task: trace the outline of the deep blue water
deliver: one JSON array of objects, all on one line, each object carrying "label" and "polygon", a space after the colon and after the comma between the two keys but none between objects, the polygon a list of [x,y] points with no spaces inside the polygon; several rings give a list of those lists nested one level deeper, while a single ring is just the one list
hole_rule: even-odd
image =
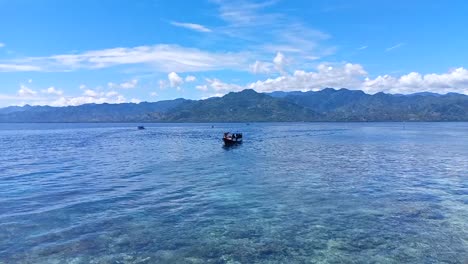
[{"label": "deep blue water", "polygon": [[[0,263],[466,263],[468,259],[468,123],[314,123],[284,124],[213,124],[169,124],[148,124],[146,130],[138,131],[135,124],[0,124]],[[222,148],[221,136],[226,130],[243,132],[245,141],[240,147]]]}]

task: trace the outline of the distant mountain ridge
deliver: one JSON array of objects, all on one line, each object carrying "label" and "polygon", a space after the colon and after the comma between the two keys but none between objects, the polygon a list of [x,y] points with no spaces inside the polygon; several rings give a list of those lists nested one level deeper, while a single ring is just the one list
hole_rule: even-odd
[{"label": "distant mountain ridge", "polygon": [[311,109],[326,116],[324,121],[434,121],[468,121],[468,96],[460,94],[452,93],[444,95],[429,93],[422,93],[406,95],[393,95],[380,92],[373,95],[367,94],[359,90],[349,90],[344,88],[337,90],[331,88],[327,88],[316,92],[293,93],[286,95],[283,99]]},{"label": "distant mountain ridge", "polygon": [[289,101],[272,97],[266,94],[256,92],[248,89],[237,93],[230,93],[220,98],[216,97],[198,101],[188,101],[181,104],[170,111],[165,117],[165,121],[182,122],[248,122],[301,121],[314,121],[320,116],[312,110]]},{"label": "distant mountain ridge", "polygon": [[267,122],[348,121],[468,121],[468,96],[454,93],[444,95],[425,92],[407,95],[378,93],[373,95],[367,94],[359,90],[325,88],[320,91],[299,92],[301,91],[287,92],[258,93],[250,89],[239,92],[232,92],[222,97],[216,97],[203,100],[193,100],[179,99],[153,102],[114,104],[89,104],[77,106],[60,107],[40,106],[8,107],[0,109],[0,122],[174,122]]},{"label": "distant mountain ridge", "polygon": [[91,122],[151,122],[159,120],[164,113],[184,102],[190,101],[185,99],[170,100],[155,102],[145,102],[138,104],[133,103],[111,104],[86,104],[78,106],[57,107],[45,106],[31,106],[27,105],[23,107],[14,106],[0,109],[0,122]]}]

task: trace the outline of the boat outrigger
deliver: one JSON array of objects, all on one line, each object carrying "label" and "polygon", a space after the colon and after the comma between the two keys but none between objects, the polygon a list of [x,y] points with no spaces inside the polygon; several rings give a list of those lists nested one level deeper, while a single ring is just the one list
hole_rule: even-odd
[{"label": "boat outrigger", "polygon": [[242,133],[232,133],[226,132],[225,134],[224,132],[223,140],[225,145],[231,145],[238,144],[242,143]]}]

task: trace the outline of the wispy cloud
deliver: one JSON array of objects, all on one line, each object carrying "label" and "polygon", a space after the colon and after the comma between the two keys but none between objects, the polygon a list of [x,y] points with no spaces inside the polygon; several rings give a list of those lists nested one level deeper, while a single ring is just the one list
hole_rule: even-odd
[{"label": "wispy cloud", "polygon": [[29,97],[34,96],[38,93],[37,92],[29,88],[24,85],[21,85],[20,88],[17,93],[19,97]]},{"label": "wispy cloud", "polygon": [[0,42],[0,48],[2,48],[6,46],[4,43]]},{"label": "wispy cloud", "polygon": [[212,30],[202,25],[193,23],[185,23],[173,21],[170,23],[175,26],[189,29],[200,32],[212,32]]},{"label": "wispy cloud", "polygon": [[190,72],[227,69],[242,70],[248,70],[249,55],[245,52],[240,52],[236,53],[228,52],[204,51],[196,48],[189,48],[176,45],[159,44],[151,46],[142,46],[126,48],[121,47],[108,49],[87,51],[82,53],[74,54],[63,54],[41,57],[30,57],[26,58],[0,62],[0,71],[6,72],[21,71],[70,71],[82,69],[99,69],[122,65],[145,65],[150,67],[154,70],[164,72]]},{"label": "wispy cloud", "polygon": [[363,50],[368,48],[368,46],[366,45],[364,45],[360,47],[359,46],[358,50]]},{"label": "wispy cloud", "polygon": [[119,83],[108,82],[107,86],[112,89],[116,88],[127,89],[131,89],[135,88],[138,84],[138,79],[132,79],[132,80],[125,82],[119,84]]},{"label": "wispy cloud", "polygon": [[185,77],[185,82],[193,82],[197,80],[195,76],[190,75]]},{"label": "wispy cloud", "polygon": [[215,2],[218,6],[218,16],[227,23],[225,26],[218,29],[217,30],[240,45],[244,45],[254,52],[259,56],[263,56],[262,60],[278,52],[289,53],[295,53],[287,55],[294,56],[295,62],[301,62],[306,57],[320,58],[335,53],[335,48],[322,43],[332,37],[330,35],[314,28],[295,17],[275,11],[271,8],[279,1],[271,1],[255,2],[243,0],[216,0]]},{"label": "wispy cloud", "polygon": [[268,24],[276,20],[281,15],[277,14],[267,13],[261,13],[261,10],[267,7],[274,5],[277,1],[254,2],[243,0],[214,0],[215,3],[218,4],[220,17],[234,27],[250,26],[255,25]]},{"label": "wispy cloud", "polygon": [[0,72],[23,72],[40,71],[42,70],[40,66],[31,65],[18,63],[3,63],[5,64],[0,63]]},{"label": "wispy cloud", "polygon": [[405,45],[405,43],[399,43],[386,49],[385,51],[388,52],[395,49],[399,48]]},{"label": "wispy cloud", "polygon": [[[0,60],[0,72],[38,71],[47,72],[58,72],[101,69],[119,66],[125,66],[124,71],[131,67],[132,71],[148,71],[166,73],[175,72],[180,73],[225,70],[246,71],[253,70],[248,67],[257,61],[271,61],[272,56],[279,52],[291,59],[292,64],[300,64],[309,63],[311,57],[316,60],[335,53],[335,47],[323,43],[332,37],[324,32],[315,29],[294,17],[274,11],[270,8],[278,1],[253,2],[246,0],[213,0],[218,6],[218,15],[226,24],[212,29],[199,24],[176,21],[168,22],[173,25],[203,32],[212,32],[212,34],[203,34],[203,42],[212,39],[216,43],[223,42],[222,51],[185,47],[174,44],[167,44],[145,45],[133,47],[119,47],[65,54],[54,54],[42,56]],[[255,71],[261,72],[266,70],[257,67]]]}]

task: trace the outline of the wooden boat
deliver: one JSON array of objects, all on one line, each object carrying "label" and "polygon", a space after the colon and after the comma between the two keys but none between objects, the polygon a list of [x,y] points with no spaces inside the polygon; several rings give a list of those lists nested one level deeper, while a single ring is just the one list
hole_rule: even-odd
[{"label": "wooden boat", "polygon": [[226,132],[223,137],[223,141],[225,145],[231,145],[238,144],[242,143],[242,139],[243,139],[242,133],[232,133]]},{"label": "wooden boat", "polygon": [[143,126],[138,126],[137,129],[139,130],[143,130],[146,128]]}]

